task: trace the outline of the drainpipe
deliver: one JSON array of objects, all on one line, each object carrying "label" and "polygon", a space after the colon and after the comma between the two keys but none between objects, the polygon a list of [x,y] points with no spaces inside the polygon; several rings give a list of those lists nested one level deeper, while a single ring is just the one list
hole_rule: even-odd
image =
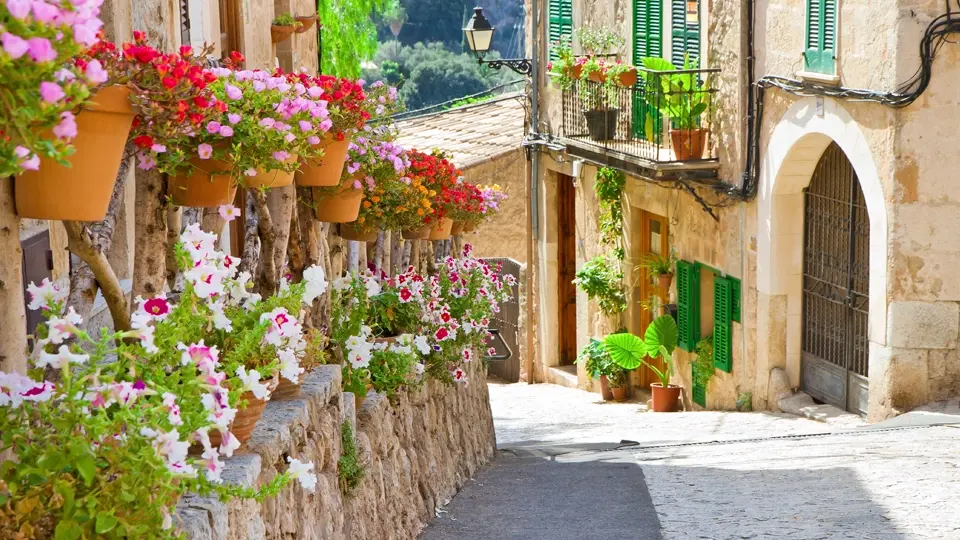
[{"label": "drainpipe", "polygon": [[[527,309],[527,352],[525,360],[527,375],[527,383],[535,384],[534,369],[534,334],[532,324],[536,320],[533,300],[535,296],[539,301],[539,295],[534,293],[534,266],[539,273],[539,265],[534,262],[535,246],[539,240],[539,170],[540,152],[536,146],[531,148],[529,188],[529,217],[527,225],[528,236],[526,289],[527,293],[526,305]],[[538,136],[539,121],[539,50],[541,42],[539,28],[539,0],[531,0],[532,28],[532,75],[531,136]]]}]

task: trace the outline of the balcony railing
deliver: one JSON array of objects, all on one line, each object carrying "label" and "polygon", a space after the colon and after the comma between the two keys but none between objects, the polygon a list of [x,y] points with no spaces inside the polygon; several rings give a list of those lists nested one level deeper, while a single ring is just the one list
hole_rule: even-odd
[{"label": "balcony railing", "polygon": [[671,165],[705,165],[717,161],[711,152],[714,95],[717,89],[713,83],[719,69],[702,69],[667,71],[654,71],[638,68],[636,83],[629,87],[610,85],[585,79],[573,81],[571,87],[562,91],[562,137],[568,140],[568,149],[597,153],[655,168]]}]

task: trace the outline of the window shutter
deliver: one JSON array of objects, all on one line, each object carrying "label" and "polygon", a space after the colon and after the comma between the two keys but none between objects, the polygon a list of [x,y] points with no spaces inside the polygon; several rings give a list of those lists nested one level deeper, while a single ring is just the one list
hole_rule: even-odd
[{"label": "window shutter", "polygon": [[676,262],[677,282],[678,330],[679,334],[678,346],[682,349],[691,352],[695,349],[697,338],[699,322],[698,297],[699,281],[694,264],[683,260]]},{"label": "window shutter", "polygon": [[[662,37],[663,15],[662,2],[658,0],[633,0],[633,65],[642,66],[642,59],[646,57],[662,57]],[[654,106],[644,101],[642,92],[632,92],[632,129],[634,137],[659,142],[662,127],[660,114]],[[648,118],[652,119],[651,133],[647,133],[647,122]]]},{"label": "window shutter", "polygon": [[731,284],[731,320],[735,322],[741,322],[741,280],[736,278],[727,277]]},{"label": "window shutter", "polygon": [[549,57],[552,62],[558,59],[555,50],[556,43],[568,43],[572,42],[573,28],[572,0],[549,0],[548,13],[549,22],[548,27],[549,51]]},{"label": "window shutter", "polygon": [[692,379],[692,389],[691,393],[693,402],[706,409],[706,387],[702,386],[696,384],[697,373],[696,364],[691,365]]},{"label": "window shutter", "polygon": [[731,279],[717,276],[714,281],[714,331],[713,335],[714,357],[714,363],[715,367],[729,373],[732,367],[731,326],[732,301],[731,288]]},{"label": "window shutter", "polygon": [[835,72],[836,32],[837,15],[836,10],[836,0],[807,0],[806,37],[806,45],[804,54],[806,70],[831,74]]},{"label": "window shutter", "polygon": [[700,54],[700,7],[698,2],[697,24],[687,24],[687,0],[671,0],[671,29],[672,33],[671,44],[671,61],[678,69],[683,67],[685,56],[689,56],[691,61],[698,61]]}]

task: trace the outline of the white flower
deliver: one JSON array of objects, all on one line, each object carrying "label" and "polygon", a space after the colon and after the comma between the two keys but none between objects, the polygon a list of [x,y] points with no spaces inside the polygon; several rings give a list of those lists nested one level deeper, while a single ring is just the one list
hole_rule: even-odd
[{"label": "white flower", "polygon": [[347,289],[351,287],[352,282],[352,278],[349,276],[342,276],[334,280],[332,286],[335,291],[342,291]]},{"label": "white flower", "polygon": [[270,391],[268,387],[260,382],[260,373],[256,370],[247,371],[244,366],[238,366],[236,373],[243,383],[243,390],[252,392],[257,399],[269,399]]},{"label": "white flower", "polygon": [[371,356],[371,352],[370,348],[363,348],[351,351],[348,355],[348,359],[354,369],[364,368],[369,366]]},{"label": "white flower", "polygon": [[219,450],[221,454],[227,457],[232,457],[235,450],[239,449],[241,442],[229,431],[225,430],[221,430],[221,444]]},{"label": "white flower", "polygon": [[278,351],[278,358],[280,362],[280,375],[294,384],[298,383],[299,377],[305,370],[301,367],[294,351],[290,349],[282,349]]},{"label": "white flower", "polygon": [[315,492],[317,482],[317,478],[315,474],[311,472],[315,466],[312,462],[304,463],[295,458],[288,456],[288,460],[289,466],[288,471],[293,479],[297,479],[303,488],[311,493]]},{"label": "white flower", "polygon": [[193,285],[195,294],[201,298],[208,298],[225,294],[224,283],[225,272],[216,266],[202,263],[183,273],[185,278]]},{"label": "white flower", "polygon": [[380,294],[382,289],[380,284],[378,280],[372,277],[370,277],[365,279],[365,283],[366,291],[368,297],[372,297]]},{"label": "white flower", "polygon": [[208,305],[213,315],[213,324],[216,329],[229,332],[233,330],[232,323],[230,319],[226,315],[224,311],[224,305],[222,301],[213,302]]},{"label": "white flower", "polygon": [[47,322],[48,332],[47,341],[54,344],[60,344],[66,339],[70,338],[77,330],[82,321],[82,317],[72,307],[69,307],[66,315],[62,318],[55,316],[51,316]]},{"label": "white flower", "polygon": [[251,296],[247,289],[247,285],[252,277],[249,272],[243,271],[234,279],[225,280],[225,291],[229,297],[228,302],[230,306],[238,306],[246,299]]},{"label": "white flower", "polygon": [[154,336],[155,328],[151,326],[145,326],[140,328],[132,330],[130,333],[132,338],[133,337],[140,340],[145,351],[150,354],[157,354],[159,351],[154,342]]},{"label": "white flower", "polygon": [[48,278],[44,278],[39,286],[32,282],[28,285],[27,290],[31,298],[30,302],[27,307],[31,310],[44,309],[52,309],[54,303],[58,303],[62,302],[67,298],[69,291],[61,289]]},{"label": "white flower", "polygon": [[91,358],[86,354],[75,354],[70,351],[68,345],[61,345],[57,353],[53,354],[41,351],[39,357],[35,363],[36,367],[41,369],[48,366],[58,369],[64,369],[70,364],[84,364]]},{"label": "white flower", "polygon": [[327,289],[328,285],[323,268],[317,265],[314,265],[303,271],[303,279],[306,286],[303,298],[304,304],[311,304],[315,299],[323,294]]},{"label": "white flower", "polygon": [[431,348],[428,341],[427,337],[423,335],[419,335],[413,340],[413,344],[422,355],[426,355],[431,352]]},{"label": "white flower", "polygon": [[219,460],[219,456],[216,449],[207,448],[202,455],[202,459],[198,461],[203,465],[205,474],[208,480],[215,483],[222,483],[221,474],[223,470],[223,463]]},{"label": "white flower", "polygon": [[172,528],[173,524],[172,516],[165,508],[163,511],[163,518],[161,526],[162,530],[168,530]]},{"label": "white flower", "polygon": [[224,221],[228,222],[232,221],[241,215],[240,209],[230,204],[225,205],[221,205],[218,210],[219,214]]},{"label": "white flower", "polygon": [[348,350],[355,350],[366,346],[367,342],[365,338],[361,336],[351,336],[346,340],[345,345]]},{"label": "white flower", "polygon": [[217,239],[216,235],[202,230],[199,223],[194,223],[187,227],[181,236],[180,239],[185,249],[191,256],[194,262],[204,261],[214,253]]}]

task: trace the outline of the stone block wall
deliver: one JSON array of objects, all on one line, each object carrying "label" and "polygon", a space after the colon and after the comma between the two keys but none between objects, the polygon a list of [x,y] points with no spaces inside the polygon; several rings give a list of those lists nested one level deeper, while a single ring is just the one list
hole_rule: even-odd
[{"label": "stone block wall", "polygon": [[[468,386],[448,386],[431,381],[418,390],[400,394],[393,402],[372,392],[356,411],[352,394],[341,392],[340,366],[322,366],[305,378],[299,399],[269,402],[246,450],[225,462],[224,481],[251,486],[264,483],[286,468],[287,455],[314,463],[319,482],[313,495],[295,483],[262,503],[234,500],[224,505],[214,498],[186,497],[177,509],[182,529],[190,540],[321,539],[414,539],[439,507],[447,502],[479,467],[491,459],[495,451],[495,438],[483,366],[475,362],[468,371]],[[365,470],[364,480],[351,496],[345,498],[339,490],[337,468],[341,450],[341,422],[351,422],[355,427],[356,446]]]}]

